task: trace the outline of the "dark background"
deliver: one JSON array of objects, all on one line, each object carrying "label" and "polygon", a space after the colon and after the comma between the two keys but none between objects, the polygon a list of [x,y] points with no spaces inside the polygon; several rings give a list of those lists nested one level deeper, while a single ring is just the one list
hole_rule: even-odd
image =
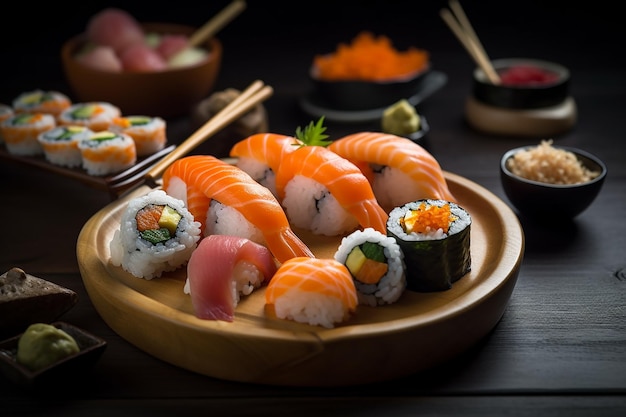
[{"label": "dark background", "polygon": [[[216,88],[242,87],[258,77],[276,88],[276,94],[299,94],[308,87],[307,71],[313,57],[312,52],[324,53],[332,51],[341,42],[349,42],[361,29],[387,35],[398,49],[414,46],[429,50],[434,67],[443,71],[460,66],[467,68],[468,79],[451,81],[446,88],[469,88],[469,77],[474,64],[467,53],[458,58],[461,45],[439,16],[439,10],[446,5],[446,1],[398,1],[388,0],[287,2],[272,0],[248,0],[246,10],[218,34],[224,45],[223,69]],[[550,60],[578,68],[594,68],[607,74],[606,82],[611,82],[613,71],[624,71],[624,50],[625,30],[615,4],[607,1],[575,2],[562,0],[496,1],[466,1],[461,2],[492,59],[522,56]],[[200,26],[228,4],[227,0],[205,2],[179,1],[174,2],[104,1],[81,2],[72,7],[54,1],[35,5],[30,2],[12,2],[12,12],[2,12],[0,28],[2,36],[2,81],[0,88],[0,102],[9,102],[22,91],[24,85],[45,89],[58,88],[72,95],[64,83],[59,51],[64,40],[83,31],[90,17],[106,7],[118,7],[127,10],[141,22],[164,21]],[[292,65],[289,71],[277,71],[273,68],[277,44],[289,45],[292,56]]]}]

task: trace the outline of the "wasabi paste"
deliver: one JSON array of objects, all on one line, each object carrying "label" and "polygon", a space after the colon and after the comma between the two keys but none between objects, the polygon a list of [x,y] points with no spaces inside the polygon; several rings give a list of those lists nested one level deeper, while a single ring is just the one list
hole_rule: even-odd
[{"label": "wasabi paste", "polygon": [[37,371],[50,365],[68,356],[79,352],[80,349],[74,338],[66,332],[51,325],[42,323],[36,323],[30,325],[20,338],[18,342],[17,358],[17,362],[33,371]]},{"label": "wasabi paste", "polygon": [[382,122],[382,128],[383,132],[400,136],[408,135],[417,131],[420,129],[420,118],[415,109],[405,98],[388,107],[383,113]]}]

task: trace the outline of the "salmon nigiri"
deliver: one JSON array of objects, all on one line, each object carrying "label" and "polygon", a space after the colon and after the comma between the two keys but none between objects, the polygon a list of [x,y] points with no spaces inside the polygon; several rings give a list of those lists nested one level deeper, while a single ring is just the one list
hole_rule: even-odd
[{"label": "salmon nigiri", "polygon": [[329,145],[329,149],[354,163],[362,170],[365,176],[369,179],[377,199],[382,207],[388,212],[394,208],[409,202],[421,199],[439,199],[453,202],[457,201],[449,189],[442,170],[437,160],[421,146],[405,138],[390,134],[375,132],[360,132],[340,138]]},{"label": "salmon nigiri", "polygon": [[242,296],[246,296],[250,294],[256,289],[268,283],[277,270],[277,266],[269,249],[245,238],[223,235],[211,235],[200,241],[197,247],[191,255],[187,267],[188,274],[184,289],[185,293],[190,294],[195,315],[200,319],[220,320],[232,322],[234,318],[234,311]]},{"label": "salmon nigiri", "polygon": [[236,165],[253,177],[256,181],[270,189],[276,196],[275,177],[279,165],[284,155],[296,149],[301,142],[294,137],[272,133],[257,133],[246,138],[236,143],[230,150],[230,156],[238,158]]},{"label": "salmon nigiri", "polygon": [[[308,247],[294,232],[291,228],[285,212],[276,198],[267,188],[261,185],[241,169],[224,161],[209,155],[195,155],[182,158],[176,161],[165,170],[163,177],[163,188],[167,191],[169,185],[176,177],[193,190],[200,190],[212,203],[217,202],[224,208],[232,210],[262,234],[264,240],[263,244],[267,246],[279,262],[298,256],[314,257],[314,255]],[[242,226],[239,218],[231,216],[224,219],[225,226],[216,234],[229,234],[248,238],[241,235]],[[200,223],[206,223],[206,218],[196,218]],[[252,233],[244,227],[244,234]],[[227,230],[235,230],[232,234]],[[215,222],[220,222],[218,217]]]},{"label": "salmon nigiri", "polygon": [[280,266],[266,288],[265,297],[266,306],[274,311],[276,317],[328,328],[333,328],[336,324],[347,320],[356,310],[358,303],[357,292],[352,278],[347,268],[341,263],[333,259],[327,259],[299,257],[291,259]]},{"label": "salmon nigiri", "polygon": [[292,224],[319,234],[334,236],[355,230],[359,225],[363,228],[370,227],[385,234],[388,215],[378,203],[368,180],[356,165],[327,148],[322,146],[303,146],[284,156],[276,176],[276,188],[279,198]]}]

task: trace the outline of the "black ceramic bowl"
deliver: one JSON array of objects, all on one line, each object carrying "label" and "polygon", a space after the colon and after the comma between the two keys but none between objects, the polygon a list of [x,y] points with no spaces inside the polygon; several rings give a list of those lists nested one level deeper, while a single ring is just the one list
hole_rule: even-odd
[{"label": "black ceramic bowl", "polygon": [[501,182],[506,196],[519,212],[529,217],[554,221],[574,218],[588,208],[595,199],[601,189],[607,174],[607,167],[602,161],[592,154],[579,149],[561,146],[552,147],[572,152],[581,164],[590,170],[599,172],[598,176],[589,181],[571,185],[558,185],[530,180],[514,174],[507,166],[507,161],[520,151],[529,149],[534,146],[524,146],[507,151],[501,159],[500,166]]},{"label": "black ceramic bowl", "polygon": [[473,71],[473,97],[483,103],[495,107],[513,109],[533,109],[550,107],[563,103],[569,95],[570,71],[562,65],[546,61],[526,58],[511,58],[492,61],[493,67],[503,81],[499,84],[491,83],[482,69],[478,68]]},{"label": "black ceramic bowl", "polygon": [[414,95],[420,88],[426,74],[430,71],[430,67],[406,76],[382,81],[347,80],[328,80],[320,79],[316,73],[315,66],[310,70],[310,78],[313,84],[313,90],[316,98],[330,108],[347,111],[369,110],[387,107],[400,100]]}]

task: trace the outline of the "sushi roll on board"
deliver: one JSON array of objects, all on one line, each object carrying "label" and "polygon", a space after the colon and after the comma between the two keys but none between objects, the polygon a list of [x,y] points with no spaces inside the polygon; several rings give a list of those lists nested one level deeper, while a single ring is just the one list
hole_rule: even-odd
[{"label": "sushi roll on board", "polygon": [[357,292],[350,274],[344,265],[333,259],[329,259],[302,257],[295,257],[281,264],[266,288],[265,297],[266,309],[271,317],[273,313],[277,318],[330,328],[349,319],[352,314],[356,311],[358,304]]},{"label": "sushi roll on board", "polygon": [[363,230],[358,230],[343,238],[333,258],[347,267],[354,281],[360,305],[368,305],[374,307],[379,305],[392,304],[398,300],[406,288],[406,282],[404,258],[403,254],[395,239],[368,227]]},{"label": "sushi roll on board", "polygon": [[200,231],[199,224],[185,207],[182,201],[167,195],[163,190],[154,190],[146,195],[130,200],[122,215],[119,228],[115,231],[110,243],[111,263],[122,268],[136,277],[149,280],[161,276],[163,272],[175,270],[187,264],[200,238]]},{"label": "sushi roll on board", "polygon": [[8,152],[13,155],[32,156],[43,155],[43,149],[41,144],[38,140],[38,136],[42,133],[52,129],[56,126],[55,118],[51,114],[41,113],[30,114],[28,113],[21,113],[4,120],[0,126],[0,131],[6,146]]},{"label": "sushi roll on board", "polygon": [[78,144],[78,149],[80,150],[82,159],[82,167],[86,170],[89,175],[101,176],[118,172],[130,167],[135,164],[137,159],[135,143],[130,136],[123,134],[118,134],[107,131],[95,132],[90,136],[82,140]]},{"label": "sushi roll on board", "polygon": [[50,163],[71,168],[82,166],[82,156],[78,146],[81,141],[90,137],[94,132],[83,126],[69,126],[58,126],[39,135],[38,140],[42,146],[45,157]]},{"label": "sushi roll on board", "polygon": [[57,119],[58,123],[62,125],[82,125],[90,129],[95,132],[99,131],[108,130],[114,118],[121,116],[121,110],[116,106],[107,102],[85,102],[73,104],[62,112]]},{"label": "sushi roll on board", "polygon": [[471,224],[471,216],[467,211],[455,203],[443,200],[425,199],[407,203],[402,206],[394,208],[390,213],[387,225],[387,234],[395,239],[403,252],[406,265],[407,288],[414,291],[425,292],[440,291],[450,289],[453,283],[463,277],[471,268],[470,238]]},{"label": "sushi roll on board", "polygon": [[[12,107],[6,104],[4,104],[0,103],[0,125],[7,119],[14,116],[14,111]],[[0,128],[0,144],[4,143],[2,133]]]},{"label": "sushi roll on board", "polygon": [[68,96],[58,91],[45,91],[37,88],[36,90],[25,92],[16,97],[13,101],[13,108],[16,113],[45,113],[50,114],[57,118],[61,113],[72,105],[72,103]]},{"label": "sushi roll on board", "polygon": [[152,154],[163,149],[167,141],[166,126],[166,121],[159,117],[142,116],[138,115],[134,116],[122,116],[114,118],[110,126],[109,130],[119,133],[124,133],[132,137],[135,142],[138,157]]}]

